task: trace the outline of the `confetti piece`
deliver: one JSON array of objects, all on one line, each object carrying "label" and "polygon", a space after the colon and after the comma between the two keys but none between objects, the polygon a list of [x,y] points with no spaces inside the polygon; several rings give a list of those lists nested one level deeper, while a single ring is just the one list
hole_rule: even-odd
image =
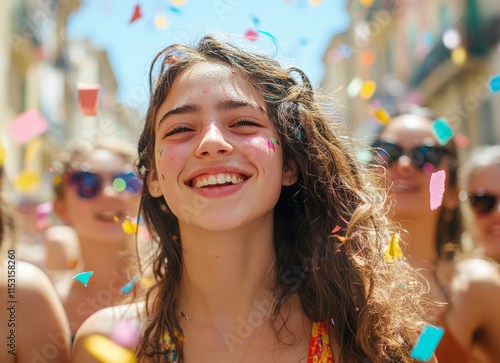
[{"label": "confetti piece", "polygon": [[452,51],[451,54],[451,58],[453,63],[458,66],[464,64],[467,59],[467,52],[465,48],[466,47],[460,46]]},{"label": "confetti piece", "polygon": [[489,82],[491,92],[494,93],[498,93],[500,90],[500,74],[498,74],[489,79],[491,80]]},{"label": "confetti piece", "polygon": [[351,47],[348,46],[344,44],[342,45],[341,45],[337,48],[339,53],[340,54],[342,58],[350,58],[352,55],[352,51]]},{"label": "confetti piece", "polygon": [[357,308],[356,306],[355,311],[357,311],[358,313],[359,309],[358,306]]},{"label": "confetti piece", "polygon": [[133,352],[130,350],[122,347],[115,343],[110,339],[104,336],[100,335],[91,335],[84,340],[84,345],[88,352],[102,363],[135,363],[136,359]]},{"label": "confetti piece", "polygon": [[445,47],[451,50],[455,49],[460,46],[461,41],[461,37],[459,32],[454,28],[447,28],[449,29],[445,30],[442,36],[442,40]]},{"label": "confetti piece", "polygon": [[397,258],[401,258],[403,256],[401,248],[399,246],[400,235],[396,233],[392,237],[390,242],[386,249],[384,257],[387,262],[392,262],[396,261]]},{"label": "confetti piece", "polygon": [[78,88],[79,100],[78,101],[80,110],[82,114],[88,116],[92,116],[96,115],[98,96],[100,88],[100,84],[86,84],[79,81],[77,87]]},{"label": "confetti piece", "polygon": [[36,138],[32,140],[31,140],[27,146],[26,149],[24,157],[24,163],[28,163],[33,159],[37,152],[40,148],[41,144],[41,142],[40,138]]},{"label": "confetti piece", "polygon": [[368,8],[372,6],[374,0],[360,0],[360,3],[366,8]]},{"label": "confetti piece", "polygon": [[434,210],[441,206],[445,190],[445,186],[446,174],[444,170],[441,170],[434,173],[432,173],[430,181],[429,189],[430,195],[430,206],[431,210]]},{"label": "confetti piece", "polygon": [[121,178],[115,178],[112,183],[112,184],[114,188],[117,192],[120,192],[125,190],[127,185],[125,180]]},{"label": "confetti piece", "polygon": [[126,319],[121,319],[114,325],[111,332],[110,337],[112,341],[118,344],[123,347],[131,348],[135,348],[139,344],[140,340],[140,332],[137,326],[133,324],[133,323]]},{"label": "confetti piece", "polygon": [[3,143],[1,139],[1,136],[0,139],[0,167],[2,166],[5,158],[5,148],[3,147]]},{"label": "confetti piece", "polygon": [[188,1],[186,0],[171,0],[171,3],[177,6],[181,6],[185,4]]},{"label": "confetti piece", "polygon": [[244,38],[249,41],[252,42],[256,41],[258,38],[258,34],[255,30],[251,29],[250,29],[244,34]]},{"label": "confetti piece", "polygon": [[362,79],[358,77],[354,77],[350,82],[348,86],[347,87],[347,92],[348,96],[352,98],[356,97],[359,93],[363,85],[363,83]]},{"label": "confetti piece", "polygon": [[7,126],[9,134],[17,145],[22,145],[47,131],[49,127],[49,123],[47,121],[39,111],[35,110],[29,110],[22,113],[12,120]]},{"label": "confetti piece", "polygon": [[376,83],[373,81],[365,81],[362,87],[361,86],[360,94],[359,92],[360,97],[366,100],[372,97],[374,93],[376,90]]},{"label": "confetti piece", "polygon": [[124,286],[122,287],[121,292],[124,293],[128,293],[132,288],[135,282],[138,280],[139,276],[136,276],[135,278]]},{"label": "confetti piece", "polygon": [[267,143],[268,147],[274,151],[276,151],[275,147],[272,141],[271,140],[267,140]]},{"label": "confetti piece", "polygon": [[162,14],[156,14],[155,16],[154,23],[155,27],[160,30],[167,28],[169,24],[169,22],[166,16]]},{"label": "confetti piece", "polygon": [[337,225],[331,232],[331,234],[333,234],[340,230],[341,228],[341,227]]},{"label": "confetti piece", "polygon": [[147,288],[153,286],[154,282],[150,279],[146,277],[143,277],[140,282],[143,287]]},{"label": "confetti piece", "polygon": [[116,216],[114,216],[113,219],[116,223],[117,222],[119,221],[119,218]]},{"label": "confetti piece", "polygon": [[388,124],[391,119],[390,115],[382,108],[378,108],[374,113],[377,119],[383,124]]},{"label": "confetti piece", "polygon": [[23,170],[14,181],[13,185],[18,190],[23,193],[28,193],[35,189],[39,184],[41,182],[41,178],[39,174],[33,171],[29,170]]},{"label": "confetti piece", "polygon": [[270,33],[265,31],[259,30],[257,30],[258,33],[262,33],[262,34],[266,35],[271,38],[276,45],[277,47],[278,45],[279,44],[277,39]]},{"label": "confetti piece", "polygon": [[423,361],[428,361],[433,354],[444,333],[444,329],[437,326],[425,325],[411,353],[411,357]]},{"label": "confetti piece", "polygon": [[88,271],[90,272],[86,272],[80,273],[74,276],[73,279],[80,281],[86,287],[87,287],[88,281],[94,272],[95,271]]},{"label": "confetti piece", "polygon": [[376,59],[376,55],[373,51],[367,50],[365,51],[363,51],[360,56],[360,61],[363,66],[370,66],[374,63]]},{"label": "confetti piece", "polygon": [[182,14],[182,11],[179,9],[173,6],[169,6],[169,9],[173,12],[177,14]]},{"label": "confetti piece", "polygon": [[313,6],[319,6],[321,4],[322,0],[309,0],[309,3]]},{"label": "confetti piece", "polygon": [[437,139],[440,145],[444,145],[452,138],[453,134],[453,132],[447,121],[445,117],[440,117],[433,122],[431,126],[433,134]]},{"label": "confetti piece", "polygon": [[335,325],[333,318],[331,320],[332,325]]},{"label": "confetti piece", "polygon": [[135,7],[133,16],[132,17],[129,22],[130,23],[132,23],[142,17],[142,15],[140,10],[140,6],[138,3]]},{"label": "confetti piece", "polygon": [[455,137],[455,141],[458,147],[460,147],[464,148],[468,146],[469,146],[470,143],[468,138],[464,135],[460,134],[456,134]]},{"label": "confetti piece", "polygon": [[137,224],[134,223],[127,220],[125,220],[122,224],[123,231],[128,234],[135,234],[137,231]]}]

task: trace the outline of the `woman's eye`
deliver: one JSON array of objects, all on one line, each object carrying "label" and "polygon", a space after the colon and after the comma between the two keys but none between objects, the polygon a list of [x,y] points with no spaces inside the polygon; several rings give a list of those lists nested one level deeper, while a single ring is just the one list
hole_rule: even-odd
[{"label": "woman's eye", "polygon": [[258,123],[257,122],[245,119],[243,119],[238,121],[232,126],[255,126],[259,127],[262,126]]},{"label": "woman's eye", "polygon": [[184,126],[175,126],[166,133],[165,137],[166,137],[170,136],[174,134],[186,132],[193,131],[191,128]]}]

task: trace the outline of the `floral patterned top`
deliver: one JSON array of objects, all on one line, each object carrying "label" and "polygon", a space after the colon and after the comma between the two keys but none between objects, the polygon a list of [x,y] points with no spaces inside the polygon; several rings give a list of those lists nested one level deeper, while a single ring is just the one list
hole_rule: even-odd
[{"label": "floral patterned top", "polygon": [[[321,323],[313,323],[309,352],[307,363],[332,363],[334,362],[329,342],[328,324],[325,322]],[[165,330],[163,338],[163,345],[165,354],[166,362],[176,363],[177,359],[177,353],[175,347],[171,341],[169,333]],[[173,333],[178,336],[181,342],[185,339],[176,331]]]}]

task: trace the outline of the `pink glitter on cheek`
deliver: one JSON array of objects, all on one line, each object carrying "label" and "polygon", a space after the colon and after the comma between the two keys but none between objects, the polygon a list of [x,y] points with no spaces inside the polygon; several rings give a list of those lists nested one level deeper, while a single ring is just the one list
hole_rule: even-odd
[{"label": "pink glitter on cheek", "polygon": [[206,130],[207,131],[211,130],[212,127],[214,122],[211,122],[207,125]]},{"label": "pink glitter on cheek", "polygon": [[276,151],[274,144],[271,140],[267,140],[267,144],[269,148],[270,148],[274,151]]}]

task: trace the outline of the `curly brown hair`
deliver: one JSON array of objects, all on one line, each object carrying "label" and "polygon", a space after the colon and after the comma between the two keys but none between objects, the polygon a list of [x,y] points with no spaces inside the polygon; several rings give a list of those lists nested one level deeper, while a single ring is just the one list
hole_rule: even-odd
[{"label": "curly brown hair", "polygon": [[[423,311],[420,288],[408,264],[402,258],[390,264],[384,260],[385,246],[391,239],[391,229],[383,210],[385,196],[368,179],[369,172],[362,169],[347,147],[349,140],[339,135],[340,116],[329,118],[315,98],[312,86],[303,72],[296,68],[283,69],[276,61],[264,56],[246,52],[229,43],[207,36],[200,40],[196,47],[173,45],[164,49],[155,57],[150,71],[151,99],[138,149],[139,153],[138,169],[144,182],[148,183],[148,175],[155,170],[154,144],[157,112],[168,96],[174,80],[183,72],[197,64],[209,62],[222,62],[241,74],[264,98],[268,115],[279,135],[285,162],[291,159],[296,162],[300,174],[296,185],[283,187],[274,212],[274,242],[276,257],[275,301],[271,317],[276,322],[285,303],[294,293],[299,296],[303,311],[311,321],[328,322],[331,337],[338,343],[342,360],[348,362],[409,362],[413,339],[422,327],[421,315]],[[176,311],[176,296],[183,268],[183,258],[177,217],[173,215],[164,199],[151,197],[146,187],[142,190],[141,209],[147,227],[159,245],[153,268],[157,281],[147,293],[143,335],[137,351],[139,359],[153,357],[160,361],[165,355],[161,345],[164,332],[168,331],[177,349],[178,363],[183,361],[182,339],[178,337],[179,317]],[[331,231],[337,226],[342,227],[336,234],[345,238],[333,236]],[[276,329],[278,338],[282,329]],[[286,318],[281,328],[286,328]]]}]

